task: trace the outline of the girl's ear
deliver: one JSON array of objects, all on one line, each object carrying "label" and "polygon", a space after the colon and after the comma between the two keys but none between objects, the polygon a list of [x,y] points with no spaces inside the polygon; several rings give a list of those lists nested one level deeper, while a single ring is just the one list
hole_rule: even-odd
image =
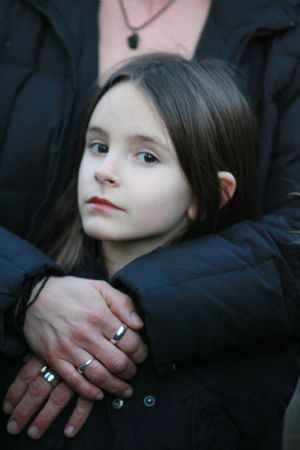
[{"label": "girl's ear", "polygon": [[[221,195],[219,209],[221,209],[233,196],[235,192],[236,188],[236,180],[234,176],[230,172],[224,171],[219,171],[218,176],[221,187]],[[197,215],[197,211],[196,202],[193,200],[187,211],[187,215],[188,219],[192,221],[196,219]],[[205,213],[202,218],[205,219]]]},{"label": "girl's ear", "polygon": [[219,171],[218,173],[219,181],[220,179],[221,191],[220,205],[219,207],[220,209],[225,206],[225,205],[233,196],[235,192],[236,188],[236,180],[234,176],[229,172],[225,171]]},{"label": "girl's ear", "polygon": [[194,201],[193,200],[187,211],[187,216],[190,221],[192,221],[196,219],[197,213],[196,202]]}]

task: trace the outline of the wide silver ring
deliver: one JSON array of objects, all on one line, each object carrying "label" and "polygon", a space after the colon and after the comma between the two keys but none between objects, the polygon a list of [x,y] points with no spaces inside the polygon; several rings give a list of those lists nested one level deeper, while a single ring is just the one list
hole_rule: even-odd
[{"label": "wide silver ring", "polygon": [[59,382],[60,380],[58,376],[52,371],[47,367],[49,366],[44,366],[40,371],[40,376],[49,384],[54,388]]},{"label": "wide silver ring", "polygon": [[93,358],[91,358],[89,359],[85,362],[80,365],[77,369],[80,374],[84,374],[85,371],[88,366],[96,359]]},{"label": "wide silver ring", "polygon": [[111,339],[110,342],[115,345],[120,341],[125,334],[128,328],[125,324],[122,324],[119,328],[115,333]]}]

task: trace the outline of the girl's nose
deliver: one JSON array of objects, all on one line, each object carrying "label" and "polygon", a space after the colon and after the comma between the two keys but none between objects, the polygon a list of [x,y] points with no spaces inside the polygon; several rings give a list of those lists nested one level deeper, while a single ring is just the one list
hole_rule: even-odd
[{"label": "girl's nose", "polygon": [[110,158],[106,157],[104,161],[97,168],[95,172],[95,177],[96,181],[102,184],[114,186],[117,186],[119,183],[119,177],[117,171],[116,165]]}]

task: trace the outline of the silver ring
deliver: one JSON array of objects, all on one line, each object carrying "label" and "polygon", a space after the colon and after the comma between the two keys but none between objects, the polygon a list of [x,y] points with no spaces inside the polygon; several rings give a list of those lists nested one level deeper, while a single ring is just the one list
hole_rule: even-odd
[{"label": "silver ring", "polygon": [[77,369],[80,374],[84,374],[85,371],[88,366],[96,359],[93,358],[91,358],[89,359],[85,362],[80,365]]},{"label": "silver ring", "polygon": [[116,345],[122,338],[125,334],[128,328],[127,327],[125,324],[122,324],[119,328],[115,333],[110,341],[112,344]]},{"label": "silver ring", "polygon": [[43,379],[54,388],[59,382],[60,380],[58,376],[52,371],[47,367],[49,366],[44,366],[40,371],[40,377],[41,375]]}]

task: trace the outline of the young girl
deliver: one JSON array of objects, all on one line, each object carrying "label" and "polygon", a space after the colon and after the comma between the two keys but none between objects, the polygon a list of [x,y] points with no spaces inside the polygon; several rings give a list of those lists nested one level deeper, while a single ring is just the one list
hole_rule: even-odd
[{"label": "young girl", "polygon": [[[118,270],[140,256],[176,242],[190,240],[203,233],[212,233],[236,222],[253,216],[253,187],[255,160],[255,122],[249,106],[231,71],[219,62],[207,61],[200,64],[173,56],[156,54],[136,58],[117,70],[98,91],[89,111],[87,128],[80,158],[78,184],[74,180],[58,208],[62,214],[49,237],[50,253],[67,271],[85,276],[96,274],[118,285]],[[253,449],[279,448],[282,414],[293,388],[295,374],[292,357],[287,349],[284,362],[276,350],[269,350],[267,360],[264,353],[206,361],[194,361],[181,366],[174,366],[172,373],[158,374],[150,358],[139,369],[132,381],[134,395],[126,400],[109,396],[97,403],[82,430],[72,439],[64,438],[63,429],[72,404],[60,416],[42,439],[33,442],[23,433],[17,448],[140,450],[155,449]],[[175,309],[169,312],[177,321],[177,326],[184,328],[190,324],[180,322],[180,313]],[[189,280],[193,280],[193,264],[187,260],[186,269]],[[113,336],[116,346],[128,330],[121,326],[119,336]],[[91,371],[97,362],[92,355],[82,372],[87,368]],[[166,291],[176,276],[170,267],[170,278],[165,280]],[[145,282],[146,288],[151,289],[151,272]],[[225,271],[227,261],[220,261]],[[143,315],[143,305],[138,305]]]}]

